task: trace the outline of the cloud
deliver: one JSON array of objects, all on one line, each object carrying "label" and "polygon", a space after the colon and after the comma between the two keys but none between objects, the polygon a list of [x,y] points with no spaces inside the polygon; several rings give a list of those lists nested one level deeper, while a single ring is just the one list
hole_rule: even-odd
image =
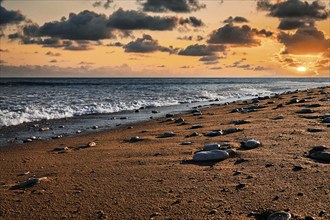
[{"label": "cloud", "polygon": [[207,56],[214,55],[216,51],[217,52],[221,52],[225,51],[225,46],[222,45],[216,46],[201,44],[203,45],[197,44],[193,44],[195,45],[190,45],[184,49],[180,50],[178,54],[178,55],[187,56]]},{"label": "cloud", "polygon": [[263,29],[262,30],[258,30],[247,25],[239,26],[235,26],[231,24],[226,24],[226,25],[212,32],[207,42],[213,44],[230,44],[244,46],[256,46],[260,45],[260,41],[254,37],[259,36],[268,37],[272,35],[272,32],[267,31]]},{"label": "cloud", "polygon": [[124,10],[121,7],[110,16],[107,24],[109,27],[121,30],[153,30],[157,31],[172,30],[178,26],[178,24],[183,25],[187,24],[196,27],[203,26],[203,21],[193,16],[186,18],[178,18],[174,16],[166,16],[162,17],[158,16],[151,16],[143,12],[132,10]]},{"label": "cloud", "polygon": [[280,23],[278,28],[282,30],[290,30],[299,28],[307,25],[314,26],[315,21],[328,19],[329,15],[329,10],[326,9],[326,5],[319,1],[314,1],[310,3],[306,1],[296,0],[289,0],[273,4],[268,0],[258,0],[257,5],[258,10],[264,10],[269,12],[268,16],[276,17],[280,19]]},{"label": "cloud", "polygon": [[305,26],[314,26],[314,22],[311,21],[307,22],[304,21],[300,19],[288,18],[284,18],[286,19],[282,19],[278,27],[279,29],[284,30],[291,30],[299,28]]},{"label": "cloud", "polygon": [[124,44],[120,42],[116,42],[114,43],[110,43],[105,46],[109,46],[118,47],[123,47],[124,45]]},{"label": "cloud", "polygon": [[195,37],[191,35],[187,36],[179,37],[176,39],[181,40],[192,41],[193,40],[200,41],[204,39],[204,37],[200,35],[195,36]]},{"label": "cloud", "polygon": [[107,0],[103,1],[96,1],[93,3],[93,7],[104,7],[106,9],[110,8],[110,7],[113,2],[113,0]]},{"label": "cloud", "polygon": [[1,49],[0,47],[0,52],[9,52],[9,50],[7,49]]},{"label": "cloud", "polygon": [[11,24],[17,24],[25,20],[25,16],[20,13],[22,12],[18,11],[8,10],[2,6],[0,4],[0,27],[3,26],[5,26]]},{"label": "cloud", "polygon": [[150,53],[158,51],[165,52],[174,53],[175,51],[175,49],[171,47],[164,47],[159,45],[158,41],[153,39],[150,35],[144,34],[142,38],[139,38],[134,41],[132,41],[127,44],[123,47],[125,50],[125,52],[144,53]]},{"label": "cloud", "polygon": [[157,12],[166,12],[170,11],[174,12],[185,13],[199,10],[205,8],[206,6],[205,4],[201,4],[198,0],[147,0],[145,1],[141,1],[142,6],[144,11]]},{"label": "cloud", "polygon": [[300,27],[294,34],[290,34],[282,32],[278,35],[278,40],[285,45],[285,49],[284,53],[299,54],[318,53],[325,52],[329,49],[330,45],[330,39],[326,39],[323,33],[324,32],[319,31],[316,27]]},{"label": "cloud", "polygon": [[115,37],[112,32],[111,28],[107,26],[107,19],[105,15],[96,13],[91,11],[86,10],[76,14],[71,12],[68,19],[62,17],[61,21],[48,22],[41,26],[38,31],[38,36],[44,36],[57,37],[62,39],[77,40],[90,40],[97,41],[97,40],[113,38]]},{"label": "cloud", "polygon": [[326,6],[319,1],[314,1],[311,3],[306,2],[308,1],[294,0],[289,0],[273,4],[268,0],[259,0],[257,3],[257,8],[261,10],[265,10],[269,11],[269,15],[273,17],[284,18],[309,18],[321,20],[327,19],[330,13],[326,10]]},{"label": "cloud", "polygon": [[52,63],[56,63],[59,62],[55,59],[53,59],[48,62]]},{"label": "cloud", "polygon": [[223,23],[247,23],[249,22],[246,18],[238,16],[234,17],[231,16],[229,17],[225,20],[224,19]]}]

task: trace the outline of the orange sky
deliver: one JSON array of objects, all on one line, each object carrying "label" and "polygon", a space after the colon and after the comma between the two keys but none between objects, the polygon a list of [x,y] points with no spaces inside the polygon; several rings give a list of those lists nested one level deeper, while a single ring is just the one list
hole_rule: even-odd
[{"label": "orange sky", "polygon": [[[270,77],[295,76],[299,77],[314,76],[330,76],[329,64],[330,32],[329,4],[325,3],[326,8],[313,15],[304,13],[303,8],[299,16],[292,18],[294,12],[284,17],[279,12],[285,0],[277,5],[275,0],[270,2],[277,11],[269,9],[257,10],[257,1],[232,1],[228,0],[220,1],[196,1],[206,6],[195,10],[180,12],[168,9],[164,12],[148,11],[140,4],[133,0],[129,1],[114,0],[107,9],[101,6],[107,1],[101,1],[99,8],[92,5],[97,1],[45,1],[21,0],[12,1],[6,0],[1,2],[1,7],[8,12],[15,12],[24,16],[24,20],[5,23],[5,17],[1,18],[0,28],[4,36],[0,37],[1,45],[1,62],[0,77],[17,76],[64,76],[155,77]],[[114,32],[116,39],[111,39],[103,37],[97,40],[92,40],[94,32],[100,30],[95,28],[99,22],[78,31],[78,37],[88,36],[82,44],[84,48],[76,50],[81,44],[78,39],[72,37],[72,29],[65,30],[69,34],[53,35],[56,31],[47,29],[48,33],[42,28],[46,22],[56,21],[60,23],[63,16],[69,22],[69,13],[79,14],[85,10],[99,14],[104,14],[106,19],[120,10],[127,12],[131,10],[142,13],[146,16],[163,18],[167,17],[188,18],[192,16],[202,21],[203,25],[192,25],[192,21],[188,21],[184,24],[176,23],[172,30],[151,30],[159,28],[161,23],[151,27],[151,20],[145,27],[128,29],[120,27],[123,23],[116,23],[106,29]],[[71,41],[72,47],[62,46],[48,46],[43,43],[24,44],[22,40],[24,36],[35,41],[56,36],[62,42]],[[286,19],[309,21],[313,20],[313,24],[289,30],[279,30],[278,25]],[[37,24],[40,29],[38,36],[28,36],[23,32],[23,28],[31,24]],[[251,29],[241,33],[248,35],[243,37],[239,34],[226,37],[218,35],[214,36],[216,30],[221,29],[221,34],[228,34],[229,31],[242,30],[244,25]],[[207,54],[196,54],[190,50],[184,50],[195,44],[207,46]],[[234,21],[227,24],[222,22],[231,16],[241,16],[249,21],[240,23]],[[213,51],[213,46],[225,46],[225,49]],[[136,21],[134,16],[129,13],[125,19]],[[152,43],[152,49],[144,51],[146,44]],[[217,37],[218,42],[211,42],[211,36]],[[16,33],[20,36],[13,39],[10,35]],[[130,36],[123,36],[126,31],[130,31]],[[260,32],[263,30],[269,32],[269,36]],[[139,38],[144,41],[140,44],[136,44]],[[112,46],[117,42],[121,42],[120,46]],[[299,0],[291,0],[296,4]],[[308,1],[311,7],[313,1]],[[224,31],[226,24],[228,31]],[[192,39],[185,39],[192,35]],[[323,13],[322,18],[318,13]],[[197,40],[197,36],[203,39]]]}]

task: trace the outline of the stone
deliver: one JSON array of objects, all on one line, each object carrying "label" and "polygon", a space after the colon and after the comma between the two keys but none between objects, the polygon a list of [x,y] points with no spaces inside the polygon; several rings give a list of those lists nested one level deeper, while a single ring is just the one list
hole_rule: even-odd
[{"label": "stone", "polygon": [[296,98],[291,99],[288,103],[289,104],[299,103],[300,100]]},{"label": "stone", "polygon": [[94,142],[90,142],[86,145],[89,147],[95,147],[97,144]]},{"label": "stone", "polygon": [[200,128],[204,127],[200,124],[195,124],[193,125],[192,125],[191,129],[194,129]]},{"label": "stone", "polygon": [[66,151],[70,149],[66,146],[64,147],[58,147],[53,149],[53,151]]},{"label": "stone", "polygon": [[163,133],[158,137],[163,138],[172,137],[176,135],[172,132],[165,132]]},{"label": "stone", "polygon": [[317,103],[316,104],[312,104],[305,106],[309,108],[314,108],[319,107],[322,105]]},{"label": "stone", "polygon": [[241,143],[243,145],[241,145],[243,148],[252,149],[256,148],[262,145],[261,144],[259,141],[252,139],[249,140]]},{"label": "stone", "polygon": [[240,129],[236,128],[229,128],[223,131],[224,134],[228,134],[237,132],[242,131]]},{"label": "stone", "polygon": [[198,132],[193,132],[190,134],[186,135],[186,137],[194,137],[199,135]]},{"label": "stone", "polygon": [[181,145],[191,145],[193,143],[191,142],[182,142]]},{"label": "stone", "polygon": [[135,142],[141,141],[140,137],[139,136],[135,136],[128,139],[128,141],[132,143]]},{"label": "stone", "polygon": [[223,134],[222,130],[214,130],[212,131],[211,131],[204,133],[204,136],[212,137],[217,136],[219,136]]},{"label": "stone", "polygon": [[282,115],[280,115],[274,118],[276,120],[284,119],[284,116]]},{"label": "stone", "polygon": [[204,151],[216,150],[220,148],[220,144],[205,144],[203,148]]},{"label": "stone", "polygon": [[250,121],[246,120],[235,120],[231,121],[231,124],[233,124],[237,125],[250,123]]},{"label": "stone", "polygon": [[65,128],[65,126],[64,125],[60,125],[59,128]]},{"label": "stone", "polygon": [[179,118],[175,120],[175,123],[183,123],[185,120],[183,118]]},{"label": "stone", "polygon": [[18,189],[22,189],[30,187],[40,182],[41,181],[47,180],[47,177],[43,177],[39,178],[29,178],[25,181],[17,185],[11,187],[10,189],[13,190]]},{"label": "stone", "polygon": [[314,132],[312,133],[317,132],[321,132],[325,130],[318,128],[308,128],[307,131],[310,132]]},{"label": "stone", "polygon": [[213,150],[209,151],[204,151],[196,152],[193,156],[193,161],[201,161],[199,162],[206,161],[218,161],[226,159],[230,156],[229,155],[226,151],[220,150]]},{"label": "stone", "polygon": [[28,138],[24,140],[23,139],[23,143],[28,143],[34,141],[30,138]]},{"label": "stone", "polygon": [[152,110],[152,113],[155,114],[160,113],[156,110]]},{"label": "stone", "polygon": [[165,117],[167,118],[171,118],[175,116],[174,115],[173,113],[169,113],[168,114],[167,113]]},{"label": "stone", "polygon": [[95,126],[92,127],[92,129],[98,129],[99,127],[95,125]]},{"label": "stone", "polygon": [[330,162],[330,152],[328,147],[322,146],[315,146],[317,147],[313,147],[309,152],[309,157],[313,159],[323,161]]},{"label": "stone", "polygon": [[229,112],[231,113],[235,113],[240,111],[240,110],[236,108],[234,109],[233,109]]},{"label": "stone", "polygon": [[201,116],[202,114],[202,112],[197,112],[193,113],[193,116]]},{"label": "stone", "polygon": [[267,220],[287,220],[291,219],[291,214],[287,212],[281,211],[273,213],[267,217]]},{"label": "stone", "polygon": [[314,111],[310,109],[306,108],[305,108],[303,109],[302,109],[296,112],[297,113],[304,114],[313,113]]},{"label": "stone", "polygon": [[164,121],[167,122],[174,121],[176,119],[172,118],[168,118]]},{"label": "stone", "polygon": [[323,123],[330,123],[330,117],[327,117],[323,119],[322,122]]},{"label": "stone", "polygon": [[128,117],[120,117],[120,120],[124,120],[128,119]]}]

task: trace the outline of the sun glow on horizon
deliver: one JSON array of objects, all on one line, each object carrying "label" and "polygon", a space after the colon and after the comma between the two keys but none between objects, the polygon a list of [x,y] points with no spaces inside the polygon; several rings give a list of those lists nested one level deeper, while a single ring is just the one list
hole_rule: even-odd
[{"label": "sun glow on horizon", "polygon": [[299,72],[306,72],[307,68],[303,66],[300,66],[295,69]]}]

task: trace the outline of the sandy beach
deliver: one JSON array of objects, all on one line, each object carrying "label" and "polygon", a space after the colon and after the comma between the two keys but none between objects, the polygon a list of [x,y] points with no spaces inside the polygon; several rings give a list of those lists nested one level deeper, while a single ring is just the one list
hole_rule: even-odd
[{"label": "sandy beach", "polygon": [[[271,214],[278,211],[284,211],[291,214],[292,219],[330,219],[330,161],[313,158],[311,150],[316,146],[326,146],[325,152],[330,152],[330,125],[325,119],[330,116],[330,87],[298,92],[292,92],[268,98],[245,102],[241,101],[224,105],[201,109],[201,115],[185,114],[173,116],[174,120],[162,118],[118,129],[51,140],[39,140],[23,144],[14,144],[0,148],[0,219],[195,219],[266,219]],[[204,144],[219,143],[221,149],[232,149],[230,157],[221,161],[197,162],[192,160],[194,153],[203,149]],[[217,130],[225,131],[230,128],[237,128],[237,132],[229,132],[212,137],[203,135],[208,131]],[[240,143],[253,138],[262,144],[252,149],[247,149]],[[173,132],[173,137],[159,138],[165,132]],[[19,185],[31,177],[34,182],[25,186]],[[232,124],[236,120],[246,120],[245,124]],[[140,137],[139,141],[127,141],[134,136]],[[186,137],[193,132],[197,132],[198,136]],[[182,142],[192,142],[188,145],[182,145]]]}]

